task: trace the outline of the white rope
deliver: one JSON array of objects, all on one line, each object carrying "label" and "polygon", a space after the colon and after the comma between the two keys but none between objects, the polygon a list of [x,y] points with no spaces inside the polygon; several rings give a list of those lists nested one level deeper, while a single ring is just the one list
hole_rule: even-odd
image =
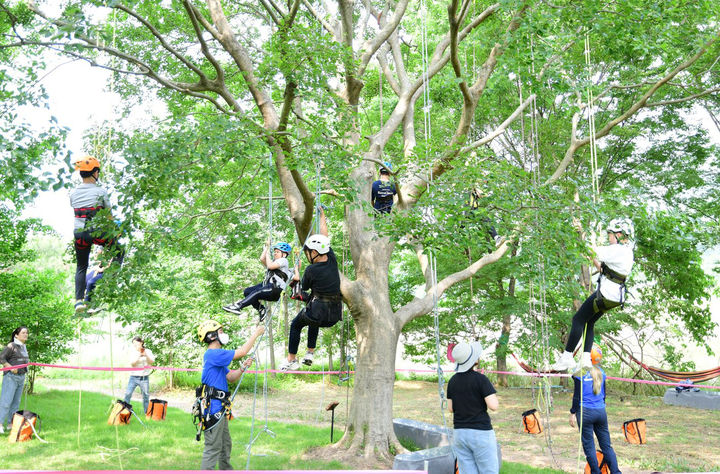
[{"label": "white rope", "polygon": [[595,100],[591,85],[592,85],[592,73],[591,50],[589,33],[585,33],[585,47],[584,52],[587,71],[586,95],[588,111],[588,121],[590,145],[590,152],[592,191],[593,204],[597,204],[599,193],[599,184],[597,150],[595,120]]}]

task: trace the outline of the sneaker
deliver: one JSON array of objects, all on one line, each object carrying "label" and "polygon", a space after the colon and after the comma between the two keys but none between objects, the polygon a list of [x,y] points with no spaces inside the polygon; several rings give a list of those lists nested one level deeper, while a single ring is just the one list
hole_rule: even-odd
[{"label": "sneaker", "polygon": [[82,313],[86,311],[87,310],[87,306],[85,302],[81,300],[76,301],[76,302],[74,306],[76,314],[77,313]]},{"label": "sneaker", "polygon": [[592,366],[591,354],[588,352],[583,352],[581,359],[581,368],[586,369],[590,369]]},{"label": "sneaker", "polygon": [[568,370],[569,369],[573,369],[577,366],[571,352],[564,352],[555,364],[551,366],[551,370],[559,372]]},{"label": "sneaker", "polygon": [[0,425],[0,434],[4,434],[5,433],[5,429],[4,426]]},{"label": "sneaker", "polygon": [[279,370],[284,371],[292,371],[297,370],[301,367],[296,359],[291,361],[286,361],[280,366]]},{"label": "sneaker", "polygon": [[306,353],[303,358],[302,363],[305,365],[310,366],[313,364],[314,354],[315,353],[310,352],[306,352]]},{"label": "sneaker", "polygon": [[241,315],[242,311],[237,305],[233,303],[233,304],[226,305],[221,308],[226,311],[234,314]]},{"label": "sneaker", "polygon": [[260,305],[258,309],[259,321],[262,322],[263,322],[267,313],[267,309],[264,305]]},{"label": "sneaker", "polygon": [[97,313],[103,310],[102,308],[98,307],[95,307],[87,309],[87,314],[89,314],[89,315]]},{"label": "sneaker", "polygon": [[505,239],[503,236],[497,235],[494,238],[494,239],[496,246],[496,247],[500,247],[505,241]]}]

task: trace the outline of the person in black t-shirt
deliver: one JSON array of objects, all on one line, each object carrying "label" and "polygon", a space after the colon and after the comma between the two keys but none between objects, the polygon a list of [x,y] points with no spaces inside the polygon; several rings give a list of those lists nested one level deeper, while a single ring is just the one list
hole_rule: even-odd
[{"label": "person in black t-shirt", "polygon": [[453,448],[457,457],[459,471],[464,474],[491,474],[500,472],[497,454],[497,441],[487,410],[495,411],[499,407],[495,388],[486,376],[473,370],[482,354],[482,348],[478,342],[469,343],[461,342],[452,349],[452,356],[456,363],[456,374],[449,380],[447,389],[448,409],[453,414],[454,426]]},{"label": "person in black t-shirt", "polygon": [[301,280],[298,268],[296,266],[292,284],[293,290],[293,298],[306,302],[306,306],[293,320],[290,327],[287,361],[280,366],[280,370],[286,371],[299,369],[297,354],[302,329],[307,326],[308,330],[307,351],[302,361],[304,365],[312,365],[318,335],[320,327],[331,327],[342,319],[342,295],[340,289],[340,278],[336,256],[330,246],[325,216],[321,207],[319,216],[320,234],[311,235],[306,241],[303,250],[310,264],[305,270]]}]

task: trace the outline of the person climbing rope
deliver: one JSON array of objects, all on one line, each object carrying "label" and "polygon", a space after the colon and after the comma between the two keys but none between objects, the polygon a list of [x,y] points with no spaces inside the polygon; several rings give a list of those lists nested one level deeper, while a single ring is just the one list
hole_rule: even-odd
[{"label": "person climbing rope", "polygon": [[[465,213],[469,219],[478,219],[479,210],[482,204],[482,199],[486,197],[480,187],[476,186],[471,189],[467,203],[469,210]],[[498,234],[490,218],[485,216],[486,217],[480,217],[481,225],[485,228],[497,247],[498,247],[506,240]],[[461,224],[461,228],[465,228],[464,224]]]},{"label": "person climbing rope", "polygon": [[246,359],[239,369],[229,370],[228,366],[234,361],[246,356],[252,349],[258,337],[264,333],[265,329],[264,325],[259,325],[248,340],[241,348],[234,350],[223,349],[230,341],[229,335],[225,333],[221,324],[213,320],[207,320],[200,324],[197,331],[200,341],[208,346],[203,358],[203,368],[201,376],[202,385],[196,388],[196,393],[200,406],[195,416],[199,418],[200,432],[204,433],[205,439],[201,466],[201,470],[213,470],[217,464],[220,470],[233,470],[230,460],[232,444],[227,420],[231,417],[230,404],[230,395],[228,382],[237,382],[244,372],[253,362],[252,358]]},{"label": "person climbing rope", "polygon": [[342,319],[342,295],[340,289],[340,278],[336,257],[330,245],[325,214],[323,209],[319,206],[319,234],[312,235],[306,240],[303,250],[310,264],[305,270],[301,281],[298,267],[296,267],[291,286],[293,286],[293,298],[306,302],[306,307],[302,309],[292,321],[290,328],[287,359],[280,367],[280,371],[297,370],[299,366],[297,355],[302,328],[308,326],[307,350],[302,362],[306,365],[312,365],[320,327],[331,327]]},{"label": "person climbing rope", "polygon": [[606,395],[606,375],[599,365],[602,358],[602,351],[597,347],[593,347],[590,354],[591,360],[591,367],[581,376],[577,374],[573,375],[574,391],[569,420],[570,426],[575,427],[577,421],[581,430],[582,447],[592,474],[600,474],[593,435],[594,432],[602,451],[604,460],[612,474],[620,474],[616,455],[612,447],[609,433],[605,401]]},{"label": "person climbing rope", "polygon": [[95,258],[94,265],[89,270],[86,276],[85,304],[86,304],[88,314],[93,314],[102,310],[96,305],[91,307],[92,298],[92,294],[99,280],[103,278],[104,272],[111,264],[111,260],[103,261],[103,248],[100,248]]},{"label": "person climbing rope", "polygon": [[100,210],[111,208],[108,192],[98,184],[100,169],[100,163],[98,159],[92,156],[84,156],[74,162],[74,168],[79,172],[83,182],[70,193],[70,203],[74,210],[74,247],[76,255],[75,294],[75,311],[79,313],[87,310],[87,305],[84,300],[86,288],[86,276],[92,244],[97,245],[111,249],[112,262],[122,263],[122,251],[117,241],[117,235],[109,235],[99,226],[94,225],[93,219]]},{"label": "person climbing rope", "polygon": [[380,214],[390,213],[394,202],[394,197],[397,193],[394,183],[390,183],[390,167],[389,163],[385,162],[385,166],[380,168],[379,179],[372,183],[371,201],[374,208]]},{"label": "person climbing rope", "polygon": [[[293,274],[289,266],[288,257],[292,251],[292,246],[284,242],[280,242],[271,247],[269,240],[265,245],[259,261],[266,267],[265,277],[262,283],[243,289],[244,298],[221,308],[225,311],[236,314],[241,314],[242,309],[251,305],[258,311],[260,321],[264,321],[267,309],[260,301],[278,301],[286,286],[288,280]],[[271,260],[269,251],[270,247],[273,253],[273,257]]]},{"label": "person climbing rope", "polygon": [[596,247],[593,262],[599,273],[597,288],[583,303],[573,317],[570,333],[563,353],[560,358],[550,369],[560,371],[575,368],[575,363],[572,352],[583,336],[584,330],[584,345],[581,360],[581,366],[587,368],[592,367],[590,352],[592,348],[594,337],[594,324],[604,313],[616,307],[624,304],[626,293],[625,283],[634,263],[633,246],[631,241],[633,234],[633,226],[631,220],[624,218],[618,218],[610,221],[607,227],[607,235],[610,245]]},{"label": "person climbing rope", "polygon": [[453,448],[457,458],[459,471],[464,474],[499,473],[499,463],[497,455],[497,439],[487,410],[496,411],[499,405],[496,390],[489,379],[483,374],[474,370],[483,354],[480,342],[460,342],[452,348],[451,355],[456,364],[456,373],[450,378],[447,388],[447,408],[453,415],[454,434],[453,439]]}]

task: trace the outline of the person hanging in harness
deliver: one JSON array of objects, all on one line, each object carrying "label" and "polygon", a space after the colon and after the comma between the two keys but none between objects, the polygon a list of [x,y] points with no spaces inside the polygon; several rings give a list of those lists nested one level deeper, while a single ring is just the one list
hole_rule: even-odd
[{"label": "person hanging in harness", "polygon": [[374,208],[378,213],[383,214],[390,213],[394,202],[394,197],[397,193],[395,184],[390,182],[390,164],[385,161],[385,166],[380,168],[379,177],[380,179],[373,182],[372,186],[371,201]]},{"label": "person hanging in harness", "polygon": [[[244,289],[244,298],[221,308],[225,311],[236,314],[241,314],[242,309],[251,305],[258,311],[260,322],[264,320],[267,310],[259,301],[278,301],[288,282],[293,273],[289,267],[288,257],[292,251],[291,244],[280,242],[271,247],[268,241],[265,246],[259,260],[266,268],[265,278],[261,283]],[[269,251],[270,247],[274,255],[271,260]]]},{"label": "person hanging in harness", "polygon": [[342,319],[342,295],[340,289],[340,278],[336,256],[330,246],[325,215],[323,209],[319,207],[319,234],[312,235],[306,240],[303,250],[310,264],[305,270],[301,281],[298,267],[296,266],[292,284],[293,290],[293,298],[306,302],[306,307],[302,309],[292,321],[290,329],[287,360],[280,366],[280,370],[286,371],[298,369],[297,353],[302,329],[307,326],[308,330],[307,349],[302,362],[306,365],[312,365],[320,327],[331,327]]},{"label": "person hanging in harness", "polygon": [[76,255],[75,294],[75,310],[78,314],[87,310],[87,302],[85,301],[86,277],[92,244],[108,248],[113,262],[122,263],[122,251],[117,241],[117,235],[109,235],[101,230],[103,226],[98,226],[93,220],[99,211],[111,208],[108,192],[98,184],[100,169],[100,163],[97,158],[90,156],[84,156],[74,162],[74,168],[79,171],[83,183],[70,193],[70,202],[74,212],[74,247]]},{"label": "person hanging in harness", "polygon": [[201,466],[201,470],[212,470],[219,464],[219,470],[233,470],[230,460],[232,445],[228,423],[231,416],[230,404],[231,404],[228,382],[237,382],[245,370],[253,363],[253,357],[246,359],[238,369],[229,370],[228,366],[234,361],[246,356],[252,349],[258,337],[264,333],[265,329],[263,325],[257,326],[251,337],[241,348],[234,350],[223,349],[229,342],[229,335],[224,333],[222,325],[213,320],[207,320],[199,325],[197,332],[200,342],[208,345],[204,355],[201,379],[202,385],[196,388],[196,401],[193,407],[193,415],[198,431],[195,439],[199,440],[202,433],[205,437]]},{"label": "person hanging in harness", "polygon": [[610,245],[595,248],[595,257],[592,262],[599,272],[596,289],[583,303],[573,317],[570,333],[563,353],[558,361],[552,366],[550,370],[561,371],[576,368],[572,353],[585,332],[584,346],[581,361],[581,366],[587,368],[592,367],[590,354],[594,338],[594,324],[604,313],[618,306],[624,305],[626,292],[625,282],[633,266],[634,260],[632,240],[633,232],[633,223],[627,218],[618,218],[610,221],[607,227],[607,234]]},{"label": "person hanging in harness", "polygon": [[[487,196],[483,192],[480,187],[476,186],[471,189],[467,203],[469,209],[466,213],[466,216],[470,219],[475,220],[480,219],[480,222],[494,242],[496,247],[498,247],[504,242],[504,238],[498,234],[490,218],[486,216],[480,217],[479,214],[480,214],[479,210],[482,206],[482,200]],[[461,224],[461,228],[465,228],[464,224]]]},{"label": "person hanging in harness", "polygon": [[569,420],[570,426],[575,427],[576,423],[580,426],[582,447],[592,474],[601,474],[601,469],[598,463],[593,435],[594,432],[603,455],[603,463],[607,464],[611,474],[620,474],[616,455],[612,447],[608,425],[605,398],[606,400],[606,375],[599,365],[602,358],[602,351],[597,347],[593,347],[591,351],[591,366],[589,370],[581,369],[580,373],[573,375],[574,391]]}]

